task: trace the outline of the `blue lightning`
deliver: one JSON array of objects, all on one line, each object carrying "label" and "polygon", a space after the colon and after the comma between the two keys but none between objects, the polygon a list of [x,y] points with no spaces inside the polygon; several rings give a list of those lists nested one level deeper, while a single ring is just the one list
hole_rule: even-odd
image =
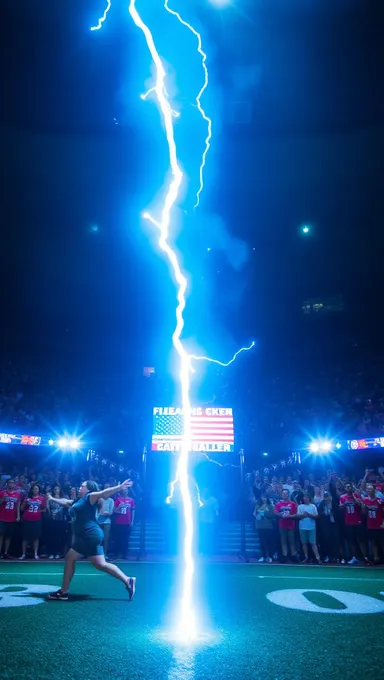
[{"label": "blue lightning", "polygon": [[196,98],[196,105],[201,116],[207,125],[207,136],[205,140],[205,146],[200,166],[199,173],[200,185],[196,195],[196,202],[194,206],[195,210],[199,206],[201,193],[204,187],[204,170],[212,136],[212,121],[203,108],[201,103],[201,99],[209,84],[209,72],[206,64],[207,56],[202,47],[202,39],[200,34],[193,26],[183,19],[179,13],[169,7],[169,0],[165,0],[164,5],[166,11],[175,16],[181,24],[185,26],[197,38],[197,50],[202,59],[202,66],[204,73],[204,82]]},{"label": "blue lightning", "polygon": [[178,629],[181,640],[187,642],[192,641],[196,636],[196,624],[192,601],[193,578],[194,572],[193,543],[194,528],[193,521],[193,507],[188,482],[188,468],[191,437],[191,417],[190,388],[191,360],[181,341],[181,335],[184,325],[183,315],[186,303],[187,278],[182,272],[175,252],[168,242],[171,211],[177,201],[183,178],[177,156],[173,124],[173,113],[168,97],[165,85],[166,74],[149,27],[144,23],[136,8],[136,0],[130,0],[129,12],[135,24],[143,33],[156,70],[156,77],[153,91],[157,99],[164,123],[169,153],[169,159],[172,176],[165,197],[160,221],[156,221],[148,212],[143,216],[156,225],[159,231],[158,245],[166,256],[172,269],[177,287],[176,327],[172,337],[173,343],[180,360],[180,378],[182,406],[184,410],[184,432],[177,467],[176,478],[180,485],[183,507],[185,529],[183,549],[184,569],[180,619],[178,623]]},{"label": "blue lightning", "polygon": [[111,8],[111,0],[107,0],[107,5],[103,14],[99,19],[97,24],[89,29],[92,31],[100,30],[102,27],[104,22],[105,22],[108,13]]},{"label": "blue lightning", "polygon": [[[172,211],[178,200],[183,179],[183,174],[178,160],[173,121],[178,114],[172,109],[166,87],[166,73],[151,31],[142,19],[136,7],[136,0],[129,0],[129,13],[135,25],[143,34],[155,67],[155,84],[142,98],[146,99],[151,93],[156,97],[164,125],[168,147],[171,176],[168,182],[159,219],[155,219],[150,213],[144,213],[143,217],[154,225],[158,231],[158,245],[168,261],[175,280],[177,289],[176,324],[172,339],[174,347],[179,358],[181,399],[184,416],[184,430],[178,460],[175,480],[171,484],[169,502],[173,495],[175,485],[179,483],[182,501],[185,528],[183,546],[184,567],[180,616],[177,625],[179,639],[183,642],[192,642],[197,636],[196,620],[192,598],[195,566],[193,552],[194,523],[193,516],[193,504],[189,486],[188,469],[192,438],[191,418],[192,410],[190,398],[191,376],[193,371],[192,360],[204,360],[228,367],[240,353],[254,346],[254,342],[249,348],[241,348],[229,362],[225,363],[206,357],[200,357],[189,354],[180,339],[184,328],[184,311],[186,306],[187,278],[181,268],[176,252],[169,243],[169,234]],[[201,105],[201,98],[208,84],[208,71],[206,65],[206,56],[202,49],[201,35],[177,13],[170,9],[166,0],[163,7],[170,13],[175,15],[182,24],[189,28],[198,39],[198,50],[202,57],[202,62],[205,75],[205,82],[196,99],[197,108],[209,127],[200,169],[200,186],[197,195],[195,208],[199,205],[200,195],[204,185],[203,174],[212,134],[212,124]],[[197,502],[201,503],[199,492]]]},{"label": "blue lightning", "polygon": [[193,355],[189,355],[191,360],[198,361],[205,361],[216,364],[223,367],[227,367],[231,365],[237,358],[241,353],[250,351],[255,345],[254,340],[249,346],[240,348],[233,356],[228,362],[222,362],[216,359],[204,356]]}]

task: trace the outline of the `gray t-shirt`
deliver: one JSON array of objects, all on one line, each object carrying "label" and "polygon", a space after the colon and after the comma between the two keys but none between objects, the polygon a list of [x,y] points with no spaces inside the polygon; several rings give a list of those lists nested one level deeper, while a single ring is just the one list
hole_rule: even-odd
[{"label": "gray t-shirt", "polygon": [[107,499],[101,499],[100,505],[98,505],[97,513],[96,518],[100,525],[107,524],[111,524],[111,517],[105,515],[104,513],[113,513],[114,503],[112,497]]},{"label": "gray t-shirt", "polygon": [[[317,507],[313,504],[304,505],[306,504],[299,504],[297,513],[299,516],[304,514],[306,512],[312,515],[318,515]],[[316,525],[315,519],[308,517],[303,517],[299,522],[299,528],[302,530],[310,530],[315,529]]]}]

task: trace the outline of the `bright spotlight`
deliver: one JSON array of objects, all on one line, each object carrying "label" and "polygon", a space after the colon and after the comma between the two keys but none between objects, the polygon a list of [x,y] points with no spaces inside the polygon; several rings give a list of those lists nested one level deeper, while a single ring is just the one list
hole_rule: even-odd
[{"label": "bright spotlight", "polygon": [[78,439],[74,438],[70,438],[69,441],[69,447],[74,450],[76,450],[80,448],[80,442]]},{"label": "bright spotlight", "polygon": [[66,449],[68,445],[68,440],[65,438],[60,438],[58,442],[58,447],[61,449]]},{"label": "bright spotlight", "polygon": [[50,439],[48,443],[50,445],[48,446],[53,446],[54,444],[54,440],[52,439]]},{"label": "bright spotlight", "polygon": [[265,457],[268,457],[268,453],[266,452],[265,451],[262,455]]},{"label": "bright spotlight", "polygon": [[312,453],[318,453],[319,451],[319,444],[316,442],[312,442],[309,447],[309,449],[311,452]]}]

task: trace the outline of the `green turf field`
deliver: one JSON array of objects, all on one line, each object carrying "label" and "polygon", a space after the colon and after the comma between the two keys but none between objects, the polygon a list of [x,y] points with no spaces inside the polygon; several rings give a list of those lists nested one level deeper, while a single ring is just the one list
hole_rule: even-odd
[{"label": "green turf field", "polygon": [[325,677],[349,680],[363,673],[365,679],[384,677],[384,571],[378,569],[315,567],[263,566],[244,564],[212,564],[199,567],[196,602],[207,636],[192,649],[183,649],[168,638],[170,614],[177,604],[177,564],[124,564],[124,570],[137,576],[137,596],[130,604],[120,583],[96,571],[87,562],[79,563],[74,581],[71,602],[46,602],[44,593],[60,584],[62,564],[33,563],[0,563],[0,679],[23,680],[32,677],[41,680],[83,679],[132,680],[137,678],[148,680],[258,680],[312,680]]}]

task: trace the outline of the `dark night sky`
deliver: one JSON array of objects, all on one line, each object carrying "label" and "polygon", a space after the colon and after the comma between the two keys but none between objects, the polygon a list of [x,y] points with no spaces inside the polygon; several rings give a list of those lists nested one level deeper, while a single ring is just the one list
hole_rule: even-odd
[{"label": "dark night sky", "polygon": [[[191,311],[207,301],[206,332],[198,333],[191,318],[188,333],[210,349],[218,346],[210,331],[218,326],[225,351],[250,337],[263,337],[283,324],[289,336],[305,296],[343,293],[347,306],[347,318],[377,334],[382,321],[367,316],[379,311],[382,297],[384,103],[383,84],[384,55],[382,2],[358,1],[312,2],[272,0],[252,3],[238,1],[239,11],[224,15],[199,1],[195,10],[212,56],[210,104],[214,113],[217,132],[207,172],[207,193],[197,218],[186,217],[179,243],[194,280]],[[0,262],[3,348],[82,353],[91,346],[95,356],[128,356],[139,363],[156,362],[168,349],[167,335],[172,325],[172,290],[165,267],[154,252],[146,250],[147,236],[138,217],[162,184],[165,168],[161,132],[155,108],[135,102],[150,73],[144,48],[117,0],[103,32],[92,33],[87,30],[105,4],[91,1],[3,0],[1,25],[2,69],[1,145],[3,198],[1,215],[2,239]],[[226,232],[248,243],[248,258],[241,271],[235,271],[214,235],[217,218],[226,226]],[[186,159],[195,152],[196,136],[180,129],[180,144]],[[297,230],[302,221],[314,224],[311,239],[300,238]],[[186,55],[175,50],[180,71]],[[90,231],[92,223],[100,226],[97,235]]]}]

